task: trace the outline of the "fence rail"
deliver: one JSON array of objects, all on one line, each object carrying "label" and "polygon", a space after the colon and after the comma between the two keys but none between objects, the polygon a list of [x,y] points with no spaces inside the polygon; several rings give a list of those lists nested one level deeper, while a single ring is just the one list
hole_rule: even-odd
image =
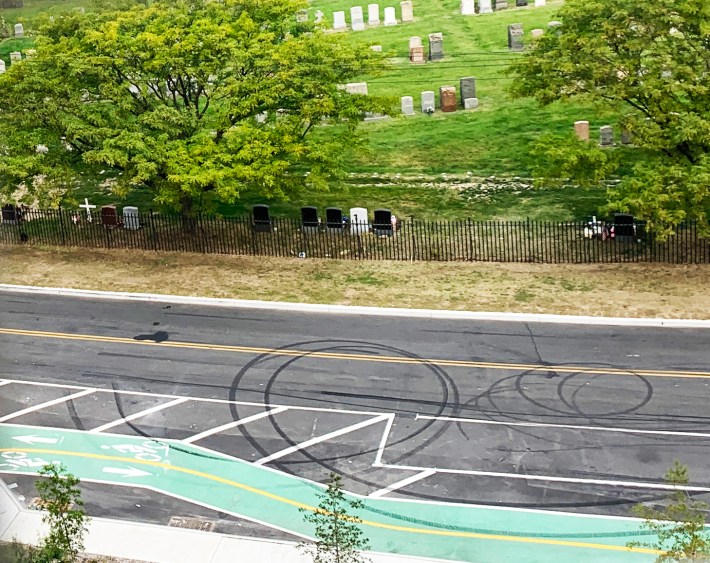
[{"label": "fence rail", "polygon": [[412,219],[400,222],[396,230],[382,232],[368,223],[344,225],[339,228],[303,225],[300,220],[288,218],[272,218],[268,224],[255,225],[251,217],[229,218],[202,216],[186,219],[180,216],[160,213],[142,213],[126,224],[104,225],[97,215],[91,223],[69,210],[28,210],[15,220],[4,219],[0,226],[0,244],[29,244],[91,248],[128,249],[264,256],[367,260],[472,261],[560,263],[656,262],[661,263],[710,263],[710,239],[700,236],[696,223],[681,224],[674,236],[661,241],[637,224],[633,236],[602,239],[598,231],[591,232],[587,223],[579,222],[560,223],[531,221],[426,221]]}]

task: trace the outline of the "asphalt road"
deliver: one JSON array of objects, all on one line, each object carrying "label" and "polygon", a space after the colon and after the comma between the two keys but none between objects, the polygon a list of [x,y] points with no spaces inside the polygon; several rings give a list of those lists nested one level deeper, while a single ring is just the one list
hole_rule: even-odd
[{"label": "asphalt road", "polygon": [[[198,445],[321,482],[333,470],[345,475],[345,488],[362,495],[377,492],[393,497],[627,516],[633,503],[660,498],[662,475],[675,458],[690,466],[692,486],[710,487],[710,471],[706,462],[710,448],[710,334],[709,330],[456,321],[324,315],[143,303],[128,303],[0,293],[0,378],[12,382],[0,388],[0,415],[30,409],[11,423],[88,430],[112,424],[110,432],[181,440],[205,432]],[[254,415],[255,421],[210,434],[211,429]],[[107,390],[64,400],[83,388]],[[282,410],[261,418],[265,405]],[[370,422],[379,413],[393,415],[391,419]],[[110,498],[100,510],[111,513]],[[149,412],[126,422],[132,414]],[[398,485],[415,474],[410,484]]]}]

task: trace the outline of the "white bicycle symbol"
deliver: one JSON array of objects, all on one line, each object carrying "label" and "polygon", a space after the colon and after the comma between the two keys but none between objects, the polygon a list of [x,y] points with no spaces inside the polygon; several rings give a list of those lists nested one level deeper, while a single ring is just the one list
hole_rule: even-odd
[{"label": "white bicycle symbol", "polygon": [[131,444],[102,445],[101,448],[105,450],[113,450],[123,454],[131,454],[133,458],[138,460],[159,462],[164,460],[168,457],[169,450],[168,446],[149,441],[144,441],[141,445]]}]

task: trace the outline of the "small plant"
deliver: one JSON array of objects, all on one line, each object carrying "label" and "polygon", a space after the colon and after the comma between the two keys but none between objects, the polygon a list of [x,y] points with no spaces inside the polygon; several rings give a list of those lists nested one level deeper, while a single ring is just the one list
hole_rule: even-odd
[{"label": "small plant", "polygon": [[[704,561],[710,553],[710,535],[706,529],[704,512],[709,508],[706,503],[693,500],[687,491],[677,488],[667,496],[664,509],[658,510],[638,503],[632,510],[634,514],[644,519],[643,528],[654,533],[657,539],[653,543],[630,542],[626,547],[649,547],[663,552],[657,559],[657,563],[676,561]],[[688,467],[675,460],[673,465],[666,473],[664,478],[667,483],[680,487],[688,484],[689,480]]]},{"label": "small plant", "polygon": [[362,521],[355,516],[348,514],[349,509],[356,510],[363,507],[362,501],[356,500],[348,500],[343,493],[341,476],[331,473],[326,490],[318,495],[320,501],[318,507],[315,511],[300,509],[305,515],[304,519],[315,526],[315,542],[298,545],[304,552],[313,557],[314,563],[365,563],[371,561],[360,553],[370,546],[359,525]]},{"label": "small plant", "polygon": [[83,549],[83,540],[89,518],[84,512],[80,489],[78,487],[79,479],[67,472],[66,467],[62,464],[48,464],[39,470],[39,476],[46,478],[37,482],[36,487],[40,496],[42,508],[47,511],[42,521],[50,526],[50,532],[41,542],[34,554],[32,559],[33,563],[71,563],[77,560],[78,555]]}]

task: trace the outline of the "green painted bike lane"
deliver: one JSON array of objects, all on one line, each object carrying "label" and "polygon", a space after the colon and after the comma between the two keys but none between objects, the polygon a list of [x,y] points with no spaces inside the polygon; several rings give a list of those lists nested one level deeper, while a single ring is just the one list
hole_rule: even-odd
[{"label": "green painted bike lane", "polygon": [[[300,508],[312,510],[318,504],[317,493],[323,490],[318,484],[215,452],[175,441],[5,424],[0,426],[0,472],[35,473],[46,463],[61,462],[80,479],[101,481],[124,485],[148,487],[306,536],[312,536],[312,526],[304,521]],[[651,562],[658,552],[644,549],[629,550],[625,546],[628,541],[652,539],[640,528],[637,520],[581,516],[380,498],[364,498],[365,506],[357,515],[374,551],[479,563],[494,563],[517,560],[533,563],[554,561],[597,562]]]}]

